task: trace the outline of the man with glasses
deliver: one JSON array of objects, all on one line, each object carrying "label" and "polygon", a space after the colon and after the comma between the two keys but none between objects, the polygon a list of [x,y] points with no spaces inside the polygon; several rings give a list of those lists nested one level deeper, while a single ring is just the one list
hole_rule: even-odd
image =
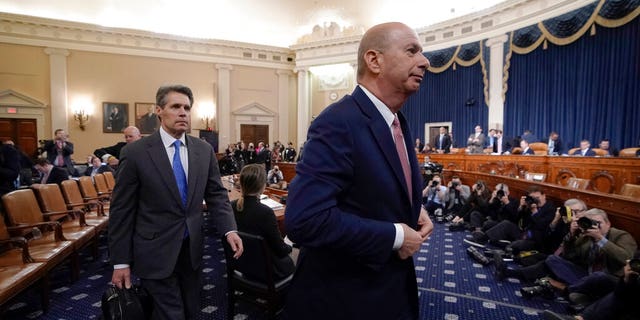
[{"label": "man with glasses", "polygon": [[[549,256],[545,261],[545,266],[551,276],[539,279],[536,286],[523,288],[521,292],[525,298],[540,295],[553,296],[553,289],[568,295],[573,304],[584,305],[605,295],[613,290],[618,277],[622,276],[627,259],[631,258],[637,247],[635,240],[628,232],[612,227],[606,212],[600,209],[592,209],[587,211],[579,213],[572,219],[569,231],[563,240],[561,247],[556,255]],[[532,270],[522,270],[525,277],[531,277],[532,274],[526,275]],[[497,266],[502,263],[498,262]]]}]

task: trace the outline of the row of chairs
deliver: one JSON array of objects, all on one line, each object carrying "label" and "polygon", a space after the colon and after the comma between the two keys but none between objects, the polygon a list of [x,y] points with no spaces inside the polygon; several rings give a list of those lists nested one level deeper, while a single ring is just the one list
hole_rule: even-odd
[{"label": "row of chairs", "polygon": [[65,180],[60,184],[34,184],[28,189],[17,190],[4,195],[2,199],[5,217],[0,220],[0,308],[4,307],[5,303],[22,291],[37,283],[41,286],[40,290],[42,307],[46,311],[49,305],[49,274],[52,269],[68,261],[70,265],[72,281],[77,280],[79,275],[79,261],[78,252],[91,246],[94,259],[98,256],[98,235],[106,230],[108,223],[108,205],[110,194],[115,184],[113,174],[97,175],[93,177],[81,177],[77,180]]}]

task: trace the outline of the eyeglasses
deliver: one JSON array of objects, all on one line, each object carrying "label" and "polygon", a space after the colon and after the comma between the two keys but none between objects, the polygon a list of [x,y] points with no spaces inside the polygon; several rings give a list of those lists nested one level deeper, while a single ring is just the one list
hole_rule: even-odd
[{"label": "eyeglasses", "polygon": [[580,213],[586,211],[583,209],[571,209],[572,214],[575,214]]}]

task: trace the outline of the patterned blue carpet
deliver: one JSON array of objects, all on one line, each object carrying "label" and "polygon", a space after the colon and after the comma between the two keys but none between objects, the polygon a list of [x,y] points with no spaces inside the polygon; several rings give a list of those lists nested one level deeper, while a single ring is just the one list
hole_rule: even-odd
[{"label": "patterned blue carpet", "polygon": [[[502,282],[496,282],[493,277],[494,265],[483,266],[472,260],[465,252],[466,246],[463,241],[468,232],[449,232],[445,225],[437,224],[434,232],[429,240],[415,257],[416,269],[421,306],[420,319],[445,319],[449,320],[464,319],[540,319],[543,309],[549,309],[563,313],[567,304],[561,300],[547,300],[540,298],[526,300],[521,297],[519,290],[522,285],[517,279],[508,279]],[[5,307],[4,319],[101,319],[101,296],[111,278],[111,269],[107,262],[106,238],[102,236],[101,257],[94,261],[87,252],[82,255],[83,262],[80,280],[70,284],[69,268],[64,265],[55,269],[51,277],[51,306],[47,313],[42,312],[39,297],[40,288],[35,287],[23,293],[8,303]],[[214,236],[206,238],[203,273],[202,308],[199,319],[226,319],[226,280],[224,255],[219,240]],[[264,319],[260,311],[249,305],[241,304],[236,308],[238,313],[234,320]]]}]

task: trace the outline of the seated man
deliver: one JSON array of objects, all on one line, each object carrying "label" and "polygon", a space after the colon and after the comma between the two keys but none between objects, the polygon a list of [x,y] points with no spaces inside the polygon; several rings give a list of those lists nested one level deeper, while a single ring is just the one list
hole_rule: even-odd
[{"label": "seated man", "polygon": [[491,195],[491,191],[482,180],[478,180],[472,187],[471,194],[467,200],[467,202],[464,206],[456,215],[453,219],[450,228],[451,231],[460,230],[466,227],[464,222],[468,222],[470,226],[476,230],[480,230],[484,221],[488,215],[488,201]]},{"label": "seated man", "polygon": [[462,184],[459,176],[452,176],[452,180],[448,183],[449,193],[446,208],[447,213],[455,215],[464,207],[471,193],[470,187]]},{"label": "seated man", "polygon": [[596,156],[596,155],[595,151],[590,148],[590,143],[589,141],[585,139],[580,142],[580,148],[579,150],[575,150],[571,155],[580,156]]},{"label": "seated man", "polygon": [[281,189],[283,190],[287,189],[287,183],[284,179],[282,171],[278,168],[280,167],[276,165],[268,172],[267,177],[267,182],[269,187],[277,189]]},{"label": "seated man", "polygon": [[56,167],[51,164],[47,159],[43,158],[38,158],[35,162],[35,169],[41,174],[41,178],[40,183],[43,184],[54,183],[60,185],[61,182],[69,179],[69,173],[65,168],[61,167]]},{"label": "seated man", "polygon": [[485,231],[502,221],[507,220],[517,223],[518,205],[518,200],[510,197],[509,188],[505,183],[499,183],[495,188],[488,202],[488,210],[489,214],[488,219],[482,226],[482,230]]},{"label": "seated man", "polygon": [[[541,282],[544,289],[549,290],[554,288],[568,295],[572,302],[585,305],[604,296],[613,290],[618,277],[622,276],[624,267],[627,261],[637,249],[637,245],[634,239],[628,232],[612,227],[605,211],[598,209],[592,209],[575,216],[571,223],[570,229],[563,241],[560,255],[550,255],[544,263],[552,278]],[[530,290],[523,287],[523,293],[545,291],[543,290]]]},{"label": "seated man", "polygon": [[90,159],[90,165],[86,170],[84,173],[85,176],[89,176],[93,177],[96,174],[101,174],[105,172],[113,172],[113,169],[108,165],[101,162],[100,158],[99,158],[95,156],[91,156]]},{"label": "seated man", "polygon": [[438,174],[434,174],[431,180],[427,184],[422,193],[423,201],[423,205],[430,215],[435,215],[435,211],[438,209],[443,210],[447,199],[447,187],[443,186],[441,182],[441,176]]},{"label": "seated man", "polygon": [[546,319],[576,319],[581,320],[604,319],[640,319],[640,308],[637,307],[637,298],[640,293],[640,283],[639,279],[640,271],[640,252],[636,252],[633,260],[627,262],[624,268],[624,274],[618,281],[614,291],[591,304],[578,315],[573,318],[560,316],[551,312],[545,311],[545,315]]},{"label": "seated man", "polygon": [[605,156],[613,156],[617,157],[619,155],[619,151],[615,148],[610,146],[610,142],[609,139],[603,139],[599,144],[599,148],[607,153],[606,154]]},{"label": "seated man", "polygon": [[524,139],[520,141],[520,147],[522,150],[522,155],[535,155],[535,152],[529,147],[529,143],[525,140]]}]

